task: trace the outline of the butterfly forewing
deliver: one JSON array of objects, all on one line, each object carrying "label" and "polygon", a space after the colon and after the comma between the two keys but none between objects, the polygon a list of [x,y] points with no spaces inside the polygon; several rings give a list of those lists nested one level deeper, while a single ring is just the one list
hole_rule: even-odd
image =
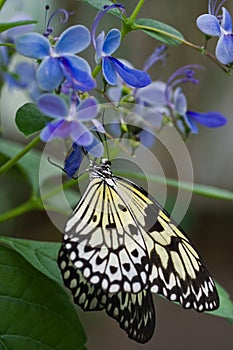
[{"label": "butterfly forewing", "polygon": [[147,287],[148,279],[146,276],[149,272],[150,265],[146,247],[140,227],[135,225],[136,220],[135,215],[127,206],[128,205],[117,190],[117,185],[113,180],[111,185],[107,182],[101,179],[94,179],[90,183],[83,196],[83,198],[66,224],[65,231],[66,250],[69,252],[72,263],[81,270],[85,278],[92,283],[99,285],[107,292],[114,293],[120,291],[131,292],[136,293]]},{"label": "butterfly forewing", "polygon": [[128,180],[119,177],[117,183],[119,189],[125,192],[125,198],[131,196],[132,200],[129,206],[133,212],[137,206],[139,211],[144,206],[145,222],[139,221],[136,215],[136,224],[142,233],[150,263],[149,286],[150,291],[161,294],[170,300],[177,301],[186,308],[193,308],[198,311],[211,310],[216,309],[219,305],[218,295],[213,281],[209,273],[203,260],[183,231],[160,205],[145,190]]}]

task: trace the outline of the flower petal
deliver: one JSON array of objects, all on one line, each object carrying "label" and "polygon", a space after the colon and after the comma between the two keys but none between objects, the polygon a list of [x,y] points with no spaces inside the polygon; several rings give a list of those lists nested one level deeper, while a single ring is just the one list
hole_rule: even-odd
[{"label": "flower petal", "polygon": [[91,120],[97,116],[99,108],[98,109],[98,104],[96,99],[92,97],[86,99],[78,106],[77,111],[78,119],[81,121],[86,121]]},{"label": "flower petal", "polygon": [[227,9],[223,7],[222,10],[223,16],[221,22],[221,27],[227,32],[231,33],[232,31],[232,21],[231,16]]},{"label": "flower petal", "polygon": [[109,57],[103,57],[102,65],[102,69],[105,80],[111,85],[116,85],[117,83],[117,75],[115,71],[114,67]]},{"label": "flower petal", "polygon": [[71,136],[74,142],[75,141],[78,145],[83,146],[87,146],[91,144],[93,140],[93,136],[91,132],[89,131],[87,127],[80,122],[76,121],[71,122],[72,126]]},{"label": "flower petal", "polygon": [[223,64],[229,64],[233,62],[233,33],[225,35],[222,35],[218,41],[215,52],[217,59]]},{"label": "flower petal", "polygon": [[[190,130],[191,133],[194,134],[198,134],[199,131],[197,126],[194,120],[191,119],[191,117],[189,117],[189,112],[186,112],[188,113],[183,116],[183,117],[186,124]],[[179,123],[182,121],[178,120],[177,123],[177,125],[181,131],[185,134],[186,134],[186,127],[185,129],[183,123]]]},{"label": "flower petal", "polygon": [[17,37],[15,41],[16,49],[20,54],[30,58],[41,59],[45,58],[45,57],[50,55],[50,44],[48,40],[43,35],[36,33],[30,33]]},{"label": "flower petal", "polygon": [[175,112],[176,112],[181,116],[182,116],[186,113],[187,109],[187,100],[185,95],[180,87],[178,87],[174,92],[174,96]]},{"label": "flower petal", "polygon": [[59,62],[60,62],[63,68],[63,72],[68,82],[72,84],[73,88],[74,89],[79,90],[84,92],[89,91],[94,88],[95,88],[96,84],[95,80],[94,79],[91,75],[89,66],[85,60],[78,57],[64,56],[59,58]]},{"label": "flower petal", "polygon": [[96,58],[97,60],[101,58],[102,56],[102,52],[103,46],[105,35],[104,31],[103,31],[97,36],[96,41]]},{"label": "flower petal", "polygon": [[110,55],[114,52],[116,51],[120,44],[121,40],[121,35],[119,30],[117,29],[113,29],[109,31],[104,41],[104,42],[102,50],[106,55]]},{"label": "flower petal", "polygon": [[49,94],[44,94],[40,96],[37,102],[38,107],[43,114],[56,118],[65,117],[68,115],[68,109],[66,104],[64,100],[58,96],[53,94],[47,93]]},{"label": "flower petal", "polygon": [[193,119],[200,124],[204,126],[212,128],[224,126],[227,122],[227,119],[221,114],[217,112],[209,112],[203,113],[192,111],[187,111],[187,115],[189,119],[189,120]]},{"label": "flower petal", "polygon": [[56,58],[48,57],[43,60],[39,67],[37,71],[37,78],[39,86],[42,90],[46,91],[50,91],[58,87],[62,81],[64,77],[64,75],[59,63],[58,58]]},{"label": "flower petal", "polygon": [[200,16],[199,16],[196,21],[196,24],[199,29],[204,33],[211,36],[220,36],[221,33],[220,26],[219,22],[215,16],[209,14],[205,14]]},{"label": "flower petal", "polygon": [[60,37],[55,46],[54,50],[58,55],[62,55],[66,53],[74,53],[72,54],[78,53],[82,51],[86,48],[87,48],[90,43],[90,39],[91,40],[89,31],[85,26],[81,25],[76,25],[71,27],[70,27],[63,32]]},{"label": "flower petal", "polygon": [[60,119],[49,123],[47,125],[42,131],[40,135],[41,140],[45,142],[51,141],[52,140],[56,138],[60,138],[65,139],[69,137],[70,136],[71,128],[70,123],[64,120],[65,119]]},{"label": "flower petal", "polygon": [[140,139],[140,141],[145,147],[150,148],[154,145],[156,139],[154,134],[151,132],[147,130],[142,130],[139,135]]},{"label": "flower petal", "polygon": [[65,160],[64,167],[64,169],[68,177],[72,177],[76,172],[79,168],[82,161],[83,155],[82,149],[78,144],[74,143],[73,142],[72,148],[73,146],[73,149],[71,153],[69,154]]},{"label": "flower petal", "polygon": [[140,99],[142,101],[150,105],[155,106],[161,106],[166,105],[167,102],[165,97],[166,83],[160,81],[156,81],[145,87],[138,90],[137,91],[136,97]]},{"label": "flower petal", "polygon": [[124,81],[127,84],[131,86],[141,88],[139,87],[144,87],[150,84],[151,82],[150,76],[145,72],[140,70],[130,68],[125,65],[117,59],[113,57],[108,57],[117,72]]},{"label": "flower petal", "polygon": [[103,154],[104,152],[104,148],[102,142],[95,137],[93,135],[93,140],[91,144],[85,146],[86,151],[91,154],[95,157],[96,157],[100,158]]}]

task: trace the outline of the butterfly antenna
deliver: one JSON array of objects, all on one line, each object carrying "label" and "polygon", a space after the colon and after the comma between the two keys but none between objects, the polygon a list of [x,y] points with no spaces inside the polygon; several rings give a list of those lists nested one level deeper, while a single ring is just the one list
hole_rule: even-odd
[{"label": "butterfly antenna", "polygon": [[[111,158],[109,156],[109,151],[107,143],[107,138],[106,133],[104,133],[103,138],[104,138],[104,142],[106,147],[107,159]],[[102,125],[104,125],[105,109],[103,109],[102,118]],[[103,142],[102,137],[101,139],[100,135],[98,135],[101,141],[102,142]]]},{"label": "butterfly antenna", "polygon": [[58,168],[64,172],[65,173],[67,173],[65,169],[61,166],[50,159],[50,157],[47,158],[49,163],[54,166]]}]

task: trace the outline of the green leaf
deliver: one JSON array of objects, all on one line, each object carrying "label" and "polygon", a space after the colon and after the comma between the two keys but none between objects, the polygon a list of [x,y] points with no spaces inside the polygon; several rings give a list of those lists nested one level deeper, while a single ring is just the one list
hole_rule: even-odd
[{"label": "green leaf", "polygon": [[52,120],[53,119],[47,116],[46,116],[37,108],[36,104],[32,103],[26,103],[16,111],[16,124],[18,128],[25,136],[29,136],[36,133],[44,128],[48,122]]},{"label": "green leaf", "polygon": [[6,245],[13,249],[32,265],[36,269],[49,278],[63,285],[61,276],[58,268],[57,261],[58,250],[59,250],[61,244],[57,243],[37,241],[28,240],[15,238],[0,236],[0,245]]},{"label": "green leaf", "polygon": [[233,323],[233,303],[227,291],[219,284],[215,282],[218,292],[220,300],[220,305],[219,309],[216,310],[210,313],[210,314],[221,317],[229,319],[230,322]]},{"label": "green leaf", "polygon": [[140,29],[144,31],[145,33],[162,42],[168,45],[175,46],[181,44],[183,40],[185,40],[182,34],[176,29],[172,27],[171,26],[161,22],[153,19],[141,18],[136,20],[135,24],[133,25],[133,29]]},{"label": "green leaf", "polygon": [[22,20],[24,21],[19,21],[3,23],[0,23],[0,32],[3,32],[12,28],[20,26],[32,24],[36,24],[38,22],[35,20]]},{"label": "green leaf", "polygon": [[0,286],[0,345],[1,349],[34,350],[65,350],[83,349],[86,339],[84,331],[68,295],[62,287],[42,274],[31,265],[16,252],[6,247],[0,246],[0,277],[1,281]]}]

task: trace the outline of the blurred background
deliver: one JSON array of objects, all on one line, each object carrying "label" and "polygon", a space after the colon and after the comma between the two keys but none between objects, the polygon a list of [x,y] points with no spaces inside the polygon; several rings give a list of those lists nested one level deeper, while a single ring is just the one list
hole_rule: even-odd
[{"label": "blurred background", "polygon": [[[201,111],[215,110],[225,115],[228,120],[227,126],[217,129],[200,128],[198,136],[191,136],[187,145],[193,164],[195,182],[226,189],[233,190],[233,77],[229,77],[209,60],[202,57],[199,53],[186,46],[169,47],[166,67],[156,66],[150,72],[153,79],[166,80],[171,73],[182,65],[193,63],[204,65],[205,70],[198,73],[200,84],[196,86],[184,86],[188,99],[190,109]],[[233,349],[233,337],[232,328],[227,321],[217,317],[185,310],[155,295],[157,318],[156,332],[150,342],[142,346],[130,341],[115,321],[109,318],[103,313],[84,313],[78,310],[88,336],[87,348],[91,350],[144,349],[168,350],[171,346],[174,350],[195,349]],[[233,206],[231,202],[193,195],[187,215],[182,226],[195,243],[207,263],[214,278],[232,295],[233,291],[232,269],[233,265],[232,250],[233,246],[232,223]],[[192,1],[176,0],[175,5],[172,0],[157,1],[147,0],[139,16],[156,19],[171,25],[183,33],[187,40],[200,45],[204,43],[204,37],[194,24],[198,15],[207,12],[208,0],[198,0]],[[12,3],[17,11],[22,10],[38,21],[37,30],[43,32],[45,28],[45,5],[49,4],[51,10],[62,7],[73,12],[67,25],[58,27],[62,30],[68,25],[80,23],[90,27],[97,11],[80,1],[68,0],[64,1],[54,0],[33,2],[29,0],[15,1],[9,0],[10,7],[6,5],[0,19],[7,21],[12,15]],[[17,218],[1,225],[1,234],[25,238],[53,241],[61,241],[61,234],[50,221],[46,213],[34,212]],[[28,142],[17,130],[14,124],[15,111],[29,99],[20,92],[10,91],[5,87],[2,92],[1,101],[2,137],[24,143]],[[159,43],[142,32],[132,32],[126,37],[117,53],[117,57],[127,58],[136,68],[142,68],[145,60]],[[1,182],[0,202],[1,212],[14,207],[25,200],[30,193],[26,182],[16,168],[9,173],[3,176]],[[107,15],[104,19],[102,28],[106,30],[115,26],[119,28],[120,24],[114,16]],[[175,169],[168,162],[163,169],[167,177],[176,177]],[[137,1],[121,1],[125,6],[129,15]],[[233,16],[233,1],[226,1],[225,5]],[[216,41],[212,39],[209,48],[214,48]],[[175,191],[168,189],[171,197],[175,195]],[[37,148],[43,151],[43,144]],[[154,150],[155,155],[157,150],[155,145]]]}]

